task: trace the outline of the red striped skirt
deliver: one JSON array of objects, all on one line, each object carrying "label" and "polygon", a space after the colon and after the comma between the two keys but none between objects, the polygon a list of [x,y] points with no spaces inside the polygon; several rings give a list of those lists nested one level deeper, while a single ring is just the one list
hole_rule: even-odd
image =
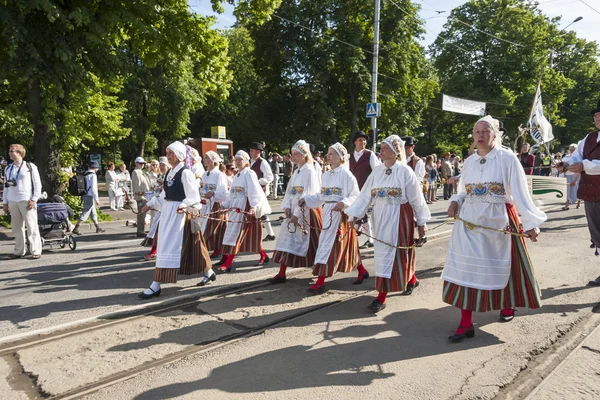
[{"label": "red striped skirt", "polygon": [[[205,231],[205,238],[208,251],[219,250],[222,245],[223,239],[227,225],[227,214],[213,214],[210,219],[207,220]],[[214,212],[218,211],[220,207],[220,203],[215,202],[213,206],[212,211]]]},{"label": "red striped skirt", "polygon": [[[535,276],[524,238],[511,235],[511,270],[508,284],[504,289],[492,290],[487,290],[471,288],[444,281],[443,290],[443,301],[458,308],[480,312],[496,310],[512,307],[537,308],[541,307],[540,289]],[[515,232],[524,233],[514,205],[508,204],[506,206],[509,219],[509,226]]]},{"label": "red striped skirt", "polygon": [[281,263],[289,267],[298,268],[303,267],[305,268],[314,265],[314,261],[318,245],[319,237],[322,227],[322,208],[309,210],[309,225],[317,229],[309,228],[309,245],[306,256],[300,256],[285,252],[276,250],[273,254],[273,259],[275,263]]},{"label": "red striped skirt", "polygon": [[[377,291],[384,293],[405,291],[408,282],[414,274],[416,262],[415,248],[409,249],[397,249],[396,252],[391,277],[389,278],[376,277],[376,287]],[[413,245],[415,226],[413,209],[408,202],[401,205],[400,215],[398,223],[398,241],[397,246],[409,247]]]},{"label": "red striped skirt", "polygon": [[356,230],[352,228],[348,222],[348,216],[342,212],[341,222],[337,234],[337,239],[335,240],[326,264],[315,264],[313,271],[313,276],[321,276],[330,277],[337,272],[342,272],[346,273],[356,269],[361,262]]},{"label": "red striped skirt", "polygon": [[[254,217],[245,216],[245,218],[249,218],[248,221],[243,223],[235,246],[225,245],[222,246],[222,254],[234,255],[240,252],[246,252],[257,253],[262,250],[262,224],[261,220]],[[245,210],[247,213],[250,209],[249,202],[247,201]]]}]

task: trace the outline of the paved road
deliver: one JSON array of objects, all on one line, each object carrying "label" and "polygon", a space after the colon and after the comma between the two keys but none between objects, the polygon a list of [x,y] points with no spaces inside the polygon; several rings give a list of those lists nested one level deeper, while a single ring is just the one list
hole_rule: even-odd
[{"label": "paved road", "polygon": [[[37,378],[41,391],[57,394],[119,371],[124,371],[194,346],[279,321],[300,311],[323,306],[320,310],[265,329],[264,332],[145,371],[131,379],[92,394],[88,398],[141,399],[190,398],[363,398],[367,397],[432,399],[453,398],[525,398],[599,322],[592,310],[600,299],[600,290],[586,287],[587,280],[600,274],[598,263],[590,249],[583,210],[551,211],[540,242],[529,247],[543,293],[544,307],[539,310],[520,310],[512,324],[498,324],[496,313],[476,314],[477,338],[454,346],[445,341],[458,323],[458,311],[442,303],[440,273],[448,243],[443,237],[418,250],[417,271],[422,284],[412,297],[391,296],[386,310],[375,316],[365,308],[374,294],[374,279],[359,287],[350,284],[354,277],[340,274],[328,282],[329,292],[318,297],[304,294],[311,280],[307,272],[278,287],[261,287],[222,297],[210,297],[184,309],[167,311],[116,326],[107,327],[86,336],[69,338],[18,352],[20,367]],[[77,251],[59,250],[45,253],[41,260],[0,261],[0,337],[5,339],[141,304],[134,295],[149,282],[153,265],[139,261],[145,251],[137,245],[134,230],[119,222],[107,225],[107,234],[81,236]],[[165,287],[161,300],[199,292],[275,274],[276,266],[256,267],[256,255],[241,257],[237,273],[219,276],[216,286],[199,289],[194,286],[200,277],[193,277]],[[14,376],[15,366],[5,359],[0,365],[0,374],[8,377],[10,393],[3,390],[7,383],[0,383],[0,398],[19,398],[24,394]],[[579,398],[594,398],[593,373],[580,385]],[[431,209],[438,222],[443,219],[445,204],[434,204]],[[372,252],[366,252],[366,267],[373,272]],[[0,245],[0,253],[9,253],[11,244],[5,240]],[[432,233],[447,231],[447,225]],[[545,390],[554,390],[549,382]]]}]

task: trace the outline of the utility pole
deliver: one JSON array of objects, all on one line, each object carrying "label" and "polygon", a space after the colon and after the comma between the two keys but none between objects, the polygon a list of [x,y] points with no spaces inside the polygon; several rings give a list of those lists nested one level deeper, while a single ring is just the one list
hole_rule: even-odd
[{"label": "utility pole", "polygon": [[[375,0],[374,32],[373,49],[373,57],[372,80],[372,94],[371,103],[377,103],[377,95],[378,73],[378,63],[379,41],[380,9],[380,0]],[[371,128],[373,132],[373,151],[376,152],[377,150],[377,118],[372,116],[371,121]]]}]

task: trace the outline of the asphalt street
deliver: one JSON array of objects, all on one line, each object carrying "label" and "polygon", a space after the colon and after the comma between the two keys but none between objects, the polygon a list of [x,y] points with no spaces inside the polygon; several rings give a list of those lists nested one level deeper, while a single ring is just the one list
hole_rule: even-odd
[{"label": "asphalt street", "polygon": [[[600,299],[600,289],[586,286],[588,280],[600,275],[598,260],[589,247],[589,236],[583,210],[558,211],[556,199],[544,199],[549,219],[543,227],[539,242],[528,246],[542,291],[543,307],[538,310],[521,309],[512,323],[500,324],[497,313],[476,313],[476,337],[459,344],[449,344],[446,340],[458,324],[459,312],[441,301],[441,269],[446,255],[450,225],[444,225],[430,231],[431,241],[417,251],[417,275],[422,283],[412,296],[391,295],[386,309],[376,315],[366,309],[374,295],[374,278],[359,286],[351,284],[355,274],[339,274],[327,281],[328,293],[312,297],[305,292],[312,279],[308,270],[293,271],[296,276],[283,285],[250,287],[239,292],[212,296],[214,292],[242,282],[259,281],[276,273],[277,265],[257,266],[258,255],[244,255],[235,261],[236,272],[218,276],[216,283],[198,289],[199,276],[184,278],[174,285],[165,285],[157,304],[184,297],[201,298],[197,303],[130,320],[118,318],[121,311],[148,306],[135,296],[149,284],[154,263],[140,261],[147,249],[141,248],[133,227],[126,227],[123,220],[105,224],[106,234],[96,234],[86,230],[78,239],[77,249],[44,249],[43,258],[0,261],[0,345],[53,332],[60,327],[77,327],[113,312],[114,325],[17,351],[0,359],[0,375],[7,377],[0,384],[0,398],[15,399],[64,393],[123,372],[123,378],[88,394],[88,398],[138,399],[205,398],[390,398],[399,399],[502,398],[562,398],[566,382],[574,386],[575,398],[599,398],[600,390],[596,373],[580,365],[600,364],[600,354],[586,349],[597,349],[598,338],[585,340],[600,322],[596,307]],[[433,228],[445,221],[446,201],[432,204]],[[9,231],[1,231],[0,254],[8,254],[13,249]],[[187,351],[186,355],[146,369],[141,367]],[[364,252],[366,268],[373,273],[372,250]],[[33,378],[33,389],[19,376],[19,368]],[[200,352],[189,352],[190,347],[218,343]],[[266,251],[272,250],[275,242],[266,242]],[[232,339],[246,331],[254,334]],[[579,365],[583,373],[573,376]],[[137,367],[138,373],[126,375]]]}]

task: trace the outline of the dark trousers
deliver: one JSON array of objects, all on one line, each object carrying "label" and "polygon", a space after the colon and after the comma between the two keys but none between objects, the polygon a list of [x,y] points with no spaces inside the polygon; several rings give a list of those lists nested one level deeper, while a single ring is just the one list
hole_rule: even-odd
[{"label": "dark trousers", "polygon": [[453,184],[447,184],[447,183],[443,185],[443,196],[445,200],[449,199],[453,194]]},{"label": "dark trousers", "polygon": [[[145,231],[145,223],[146,213],[141,213],[137,215],[137,222],[136,220],[137,226],[137,233],[142,235]],[[144,202],[137,200],[137,206],[138,212],[144,206]]]},{"label": "dark trousers", "polygon": [[286,189],[287,191],[287,186],[289,182],[290,178],[289,176],[283,176],[283,191],[285,195]]},{"label": "dark trousers", "polygon": [[591,240],[597,247],[600,247],[600,202],[585,201],[584,204],[588,225],[588,228],[590,232]]}]

